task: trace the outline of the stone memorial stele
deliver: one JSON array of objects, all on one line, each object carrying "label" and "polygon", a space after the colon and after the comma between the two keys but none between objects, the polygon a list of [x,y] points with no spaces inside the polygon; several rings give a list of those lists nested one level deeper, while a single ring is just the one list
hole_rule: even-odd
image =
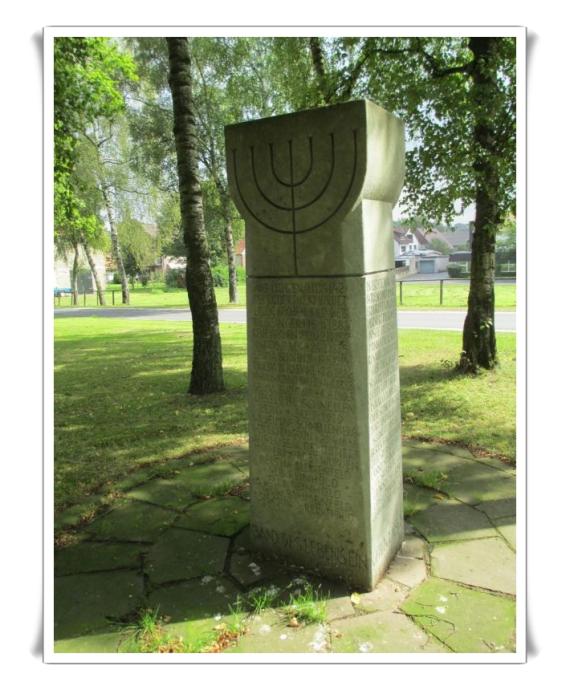
[{"label": "stone memorial stele", "polygon": [[248,365],[252,543],[260,549],[364,590],[372,589],[387,568],[403,539],[403,505],[400,408],[392,213],[404,180],[404,137],[402,121],[370,101],[364,100],[226,126],[227,169],[232,196],[246,223],[248,322]]}]

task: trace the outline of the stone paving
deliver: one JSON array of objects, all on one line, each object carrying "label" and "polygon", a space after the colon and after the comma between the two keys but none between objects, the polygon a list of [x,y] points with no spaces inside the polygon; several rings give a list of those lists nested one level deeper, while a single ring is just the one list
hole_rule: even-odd
[{"label": "stone paving", "polygon": [[[88,511],[77,506],[56,516],[55,585],[55,652],[148,652],[141,644],[141,618],[144,611],[151,611],[166,645],[157,651],[218,651],[224,653],[390,653],[515,652],[515,470],[493,458],[479,458],[460,448],[413,442],[404,444],[404,461],[406,538],[399,553],[374,592],[355,592],[340,582],[331,582],[300,568],[256,554],[248,539],[249,505],[247,447],[223,448],[134,473],[115,486],[114,498],[93,497]],[[289,605],[310,596],[322,614],[307,621]]]}]

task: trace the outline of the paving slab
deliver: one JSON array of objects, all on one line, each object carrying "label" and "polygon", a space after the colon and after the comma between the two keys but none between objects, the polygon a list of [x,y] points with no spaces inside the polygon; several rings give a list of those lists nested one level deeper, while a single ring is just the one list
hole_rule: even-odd
[{"label": "paving slab", "polygon": [[409,591],[408,587],[400,585],[397,583],[384,579],[378,585],[372,592],[362,593],[359,597],[359,601],[356,607],[356,611],[360,613],[370,613],[382,611],[391,611],[397,609],[408,595]]},{"label": "paving slab", "polygon": [[402,445],[404,453],[413,453],[413,450],[408,451],[408,449],[416,449],[439,453],[446,455],[452,455],[467,459],[474,459],[475,456],[467,449],[462,447],[450,444],[435,443],[418,441],[413,440],[404,440]]},{"label": "paving slab", "polygon": [[427,543],[421,538],[413,534],[411,535],[406,535],[404,540],[398,553],[399,556],[409,558],[425,559],[427,554]]},{"label": "paving slab", "polygon": [[183,510],[198,500],[191,493],[186,486],[180,483],[177,478],[170,478],[168,479],[156,479],[137,487],[126,493],[126,498],[142,501],[177,510]]},{"label": "paving slab", "polygon": [[56,576],[101,571],[115,570],[122,568],[137,569],[140,565],[141,547],[133,544],[119,544],[88,542],[83,542],[64,548],[55,550],[54,556]]},{"label": "paving slab", "polygon": [[143,592],[143,581],[139,574],[128,571],[61,576],[54,579],[55,609],[55,639],[65,639],[83,636],[93,632],[109,632],[112,625],[109,618],[120,618],[137,608],[141,604]]},{"label": "paving slab", "polygon": [[109,513],[95,520],[85,530],[94,537],[101,539],[131,541],[153,542],[163,530],[170,526],[177,517],[177,513],[167,509],[141,502],[125,500],[118,502]]},{"label": "paving slab", "polygon": [[202,531],[222,536],[232,536],[242,530],[249,522],[249,503],[238,497],[229,496],[227,497],[205,500],[192,505],[176,523],[177,527]]},{"label": "paving slab", "polygon": [[401,606],[401,610],[413,618],[415,622],[455,652],[475,653],[488,652],[515,652],[515,603],[513,599],[467,588],[457,584],[435,578],[430,578],[411,593],[409,597]]},{"label": "paving slab", "polygon": [[472,586],[514,595],[516,590],[516,556],[500,537],[436,545],[431,554],[431,568],[434,576],[458,582]]},{"label": "paving slab", "polygon": [[403,447],[402,453],[404,473],[412,471],[437,472],[447,473],[453,468],[471,464],[472,458],[451,453],[447,451],[442,452],[433,449],[426,446],[425,448],[415,447]]},{"label": "paving slab", "polygon": [[386,573],[386,577],[398,583],[403,584],[410,588],[417,586],[427,577],[427,570],[424,560],[412,557],[397,555],[391,563]]},{"label": "paving slab", "polygon": [[319,624],[303,625],[297,628],[288,627],[286,619],[279,612],[272,610],[267,610],[258,615],[250,617],[246,623],[248,631],[245,635],[241,637],[236,645],[227,649],[226,653],[327,653],[330,649],[330,639],[327,627]]},{"label": "paving slab", "polygon": [[210,496],[223,494],[234,486],[244,482],[248,477],[247,473],[233,463],[225,461],[217,461],[195,466],[191,468],[179,471],[175,477],[176,481],[180,486],[184,486],[192,494],[202,496]]},{"label": "paving slab", "polygon": [[494,525],[513,550],[516,550],[516,517],[501,517],[493,520]]},{"label": "paving slab", "polygon": [[514,500],[516,491],[515,478],[511,474],[480,463],[468,463],[452,468],[448,472],[444,490],[450,495],[465,503],[474,505],[484,502]]},{"label": "paving slab", "polygon": [[[439,494],[431,489],[429,489],[406,482],[404,482],[403,489],[403,493],[404,513],[407,521],[411,524],[411,516],[419,512],[424,510],[433,505],[437,505],[441,500],[435,497]],[[445,500],[445,498],[442,494],[440,499]]]},{"label": "paving slab", "polygon": [[122,647],[128,640],[131,634],[129,632],[127,635],[123,632],[111,632],[90,635],[74,638],[54,641],[54,653],[113,653],[120,652]]},{"label": "paving slab", "polygon": [[159,584],[167,582],[194,578],[199,576],[221,574],[223,570],[230,539],[209,534],[194,532],[173,527],[162,533],[155,544],[150,548],[145,564],[145,569],[153,584]]},{"label": "paving slab", "polygon": [[235,605],[239,591],[229,579],[222,576],[205,575],[201,578],[169,586],[159,587],[148,596],[148,606],[166,621],[165,629],[171,634],[179,635],[189,644],[196,645],[211,639],[215,626],[231,613],[231,607]]},{"label": "paving slab", "polygon": [[270,581],[279,575],[286,574],[286,569],[276,561],[264,559],[258,555],[253,555],[249,553],[235,553],[231,556],[230,565],[230,572],[245,588],[263,581]]},{"label": "paving slab", "polygon": [[486,514],[490,518],[494,520],[498,518],[508,517],[512,517],[516,515],[516,501],[515,496],[511,498],[498,499],[485,501],[477,505],[478,509]]},{"label": "paving slab", "polygon": [[452,500],[447,500],[431,506],[426,509],[410,515],[408,519],[429,542],[433,542],[474,539],[496,536],[496,531],[486,515],[472,507]]},{"label": "paving slab", "polygon": [[431,637],[402,613],[389,611],[383,611],[359,616],[335,622],[331,627],[332,651],[346,653],[440,653],[448,651],[441,643]]}]

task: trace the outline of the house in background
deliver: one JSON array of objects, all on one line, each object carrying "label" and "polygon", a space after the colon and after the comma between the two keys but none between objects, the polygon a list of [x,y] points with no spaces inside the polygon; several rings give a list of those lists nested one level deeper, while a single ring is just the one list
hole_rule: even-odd
[{"label": "house in background", "polygon": [[441,235],[438,230],[424,230],[401,227],[393,229],[394,239],[394,251],[395,265],[399,275],[421,273],[440,273],[446,270],[449,259],[447,255],[431,248],[431,242],[435,239],[442,240],[451,250],[451,246]]},{"label": "house in background", "polygon": [[[61,290],[71,288],[71,276],[74,259],[74,251],[70,250],[64,255],[55,255],[54,260],[54,288]],[[91,293],[95,292],[95,283],[83,247],[79,247],[79,256],[78,289],[80,293]],[[106,262],[105,253],[98,251],[92,251],[92,256],[95,264],[97,275],[103,287],[106,285]]]}]

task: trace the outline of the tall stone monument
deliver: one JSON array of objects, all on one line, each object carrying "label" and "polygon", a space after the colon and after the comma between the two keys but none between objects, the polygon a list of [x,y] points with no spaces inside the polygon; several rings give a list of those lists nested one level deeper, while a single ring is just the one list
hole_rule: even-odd
[{"label": "tall stone monument", "polygon": [[403,536],[401,436],[392,209],[400,193],[404,176],[404,135],[401,121],[372,102],[366,100],[226,126],[227,167],[232,197],[246,222],[248,321],[249,413],[252,541],[261,549],[366,590],[373,588],[400,546]]}]

